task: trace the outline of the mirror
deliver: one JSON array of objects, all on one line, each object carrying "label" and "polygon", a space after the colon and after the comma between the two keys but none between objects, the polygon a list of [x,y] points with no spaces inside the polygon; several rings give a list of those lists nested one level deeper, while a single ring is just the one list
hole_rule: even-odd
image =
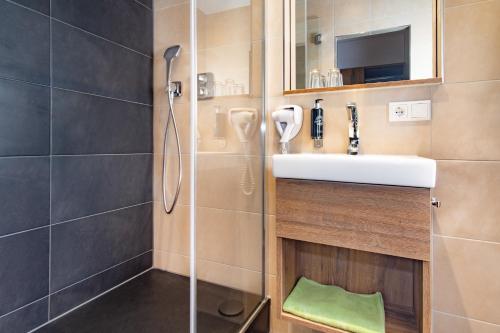
[{"label": "mirror", "polygon": [[320,91],[440,82],[439,48],[440,36],[439,0],[285,0],[285,24],[285,93],[301,93],[309,91]]}]

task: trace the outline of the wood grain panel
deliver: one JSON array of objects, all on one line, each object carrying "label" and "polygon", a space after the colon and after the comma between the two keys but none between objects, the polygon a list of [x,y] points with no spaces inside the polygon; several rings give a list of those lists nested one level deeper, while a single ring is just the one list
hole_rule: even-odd
[{"label": "wood grain panel", "polygon": [[[383,296],[386,315],[386,332],[409,332],[413,333],[430,331],[425,322],[430,314],[430,304],[426,298],[427,293],[421,291],[428,286],[428,275],[424,275],[426,262],[417,260],[324,245],[288,239],[278,238],[278,284],[281,306],[295,285],[299,278],[303,276],[323,284],[336,285],[352,292],[368,294],[380,291]],[[281,318],[324,332],[343,332],[343,331],[303,319],[288,313],[282,312]],[[425,319],[421,318],[425,312]]]},{"label": "wood grain panel", "polygon": [[430,189],[420,188],[358,184],[301,180],[277,179],[277,236],[311,242],[426,261],[430,261],[430,235],[431,231],[430,200]]}]

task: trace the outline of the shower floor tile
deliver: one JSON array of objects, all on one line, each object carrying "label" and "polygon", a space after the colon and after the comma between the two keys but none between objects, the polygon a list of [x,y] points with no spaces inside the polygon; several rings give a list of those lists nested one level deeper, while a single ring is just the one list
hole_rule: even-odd
[{"label": "shower floor tile", "polygon": [[[178,333],[189,332],[189,278],[182,276],[157,270],[151,270],[59,319],[50,323],[35,332],[40,333],[82,333],[117,332],[122,333],[135,332],[143,332],[154,333],[159,332]],[[244,321],[261,300],[260,296],[201,281],[198,281],[198,333],[236,333]],[[219,314],[218,309],[219,305],[226,300],[236,300],[244,304],[244,312],[240,315],[233,317],[226,317]]]}]

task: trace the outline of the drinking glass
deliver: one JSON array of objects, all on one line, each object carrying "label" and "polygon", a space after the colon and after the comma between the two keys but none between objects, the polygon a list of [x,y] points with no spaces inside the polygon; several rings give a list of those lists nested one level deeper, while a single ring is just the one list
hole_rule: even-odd
[{"label": "drinking glass", "polygon": [[343,86],[343,81],[342,74],[339,69],[335,68],[336,69],[330,69],[328,72],[328,79],[327,81],[328,87],[336,87]]},{"label": "drinking glass", "polygon": [[320,88],[321,86],[321,74],[319,70],[318,69],[314,69],[310,71],[309,86],[309,88]]}]

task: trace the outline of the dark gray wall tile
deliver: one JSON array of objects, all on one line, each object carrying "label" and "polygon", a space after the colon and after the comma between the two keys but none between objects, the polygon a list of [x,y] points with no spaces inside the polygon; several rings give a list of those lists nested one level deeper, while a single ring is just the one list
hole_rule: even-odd
[{"label": "dark gray wall tile", "polygon": [[52,226],[51,293],[101,271],[147,251],[152,248],[152,204],[151,203],[73,221]]},{"label": "dark gray wall tile", "polygon": [[49,227],[23,233],[0,238],[0,311],[0,315],[7,313],[27,304],[48,295],[49,261]]},{"label": "dark gray wall tile", "polygon": [[53,85],[57,87],[142,103],[152,105],[152,62],[150,58],[104,40],[59,22],[53,21]]},{"label": "dark gray wall tile", "polygon": [[152,173],[152,154],[141,154],[139,155],[114,155],[72,156],[58,156],[53,158],[52,185],[52,223],[63,221],[141,203],[151,201],[152,195],[151,177]]},{"label": "dark gray wall tile", "polygon": [[53,94],[53,129],[52,133],[53,139],[53,154],[88,154],[111,153],[152,153],[152,107],[105,98],[54,89]]},{"label": "dark gray wall tile", "polygon": [[150,0],[135,0],[135,1],[140,3],[146,6],[151,9],[152,9],[153,4],[152,2],[154,1]]},{"label": "dark gray wall tile", "polygon": [[[50,189],[49,180],[50,178],[49,157],[29,157],[13,158],[0,158],[0,236],[11,233],[17,232],[42,226],[49,224],[49,211]],[[2,267],[0,264],[0,271]]]},{"label": "dark gray wall tile", "polygon": [[16,81],[0,79],[0,156],[15,155],[48,155],[50,152],[50,88],[41,86],[23,83]]},{"label": "dark gray wall tile", "polygon": [[[109,210],[151,201],[152,154],[152,148],[152,107],[119,101],[118,99],[152,105],[152,59],[138,52],[150,55],[152,51],[152,12],[134,0],[51,0],[57,18],[50,21],[50,0],[0,0],[0,332],[26,332],[47,321],[49,285],[65,286],[150,250],[152,246],[152,210],[151,203],[105,213]],[[54,295],[53,313],[60,314],[151,266],[151,252],[148,253],[59,292]],[[96,213],[104,213],[54,226],[53,268],[57,277],[49,282],[49,230],[51,190],[54,217],[52,223]],[[112,99],[53,89],[53,107],[51,111],[50,84],[50,27],[53,23],[53,86],[65,89],[106,96]],[[64,20],[78,28],[59,22],[55,19]],[[51,157],[54,162],[51,184]],[[54,153],[62,155],[80,155],[48,157]],[[81,155],[102,153],[119,155]]]},{"label": "dark gray wall tile", "polygon": [[120,265],[60,291],[51,296],[50,313],[51,319],[84,302],[92,298],[134,276],[148,269],[152,266],[152,251],[130,260]]},{"label": "dark gray wall tile", "polygon": [[48,15],[50,14],[50,0],[11,0],[13,1],[29,8],[36,10],[45,14]]},{"label": "dark gray wall tile", "polygon": [[148,55],[152,55],[152,12],[143,6],[133,0],[88,0],[84,1],[80,0],[52,0],[52,13],[53,17],[130,48]]},{"label": "dark gray wall tile", "polygon": [[50,40],[49,18],[27,9],[5,1],[0,1],[0,20],[1,24],[0,35],[0,77],[12,78],[42,84],[49,84],[50,64],[50,57],[49,38]]},{"label": "dark gray wall tile", "polygon": [[45,323],[48,319],[48,298],[44,298],[1,318],[0,319],[0,332],[11,333],[25,333]]}]

